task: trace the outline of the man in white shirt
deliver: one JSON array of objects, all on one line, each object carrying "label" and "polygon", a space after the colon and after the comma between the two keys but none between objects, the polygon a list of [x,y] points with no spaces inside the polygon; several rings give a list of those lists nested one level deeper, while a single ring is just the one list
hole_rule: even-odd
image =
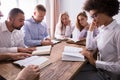
[{"label": "man in white shirt", "polygon": [[8,17],[6,21],[1,23],[0,21],[0,52],[25,52],[30,53],[34,50],[36,49],[33,48],[25,48],[24,41],[24,37],[20,29],[21,29],[21,28],[24,24],[24,12],[21,10],[17,8],[13,8],[9,13]]}]

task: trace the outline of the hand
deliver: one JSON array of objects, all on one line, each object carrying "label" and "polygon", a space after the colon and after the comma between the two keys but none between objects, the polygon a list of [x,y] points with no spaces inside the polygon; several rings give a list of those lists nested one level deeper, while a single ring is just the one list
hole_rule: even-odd
[{"label": "hand", "polygon": [[31,65],[26,67],[25,67],[18,75],[16,79],[14,80],[34,80],[39,77],[40,73],[40,69],[39,66]]},{"label": "hand", "polygon": [[15,60],[23,59],[27,57],[30,57],[31,55],[32,54],[24,53],[8,53],[10,59]]},{"label": "hand", "polygon": [[53,43],[52,44],[51,40],[43,40],[41,43],[41,45],[52,45]]},{"label": "hand", "polygon": [[29,48],[23,48],[19,47],[18,50],[18,52],[27,53],[31,53],[35,50],[37,49],[35,47]]},{"label": "hand", "polygon": [[84,50],[80,53],[85,56],[92,65],[95,65],[96,60],[94,59],[92,53],[89,51],[85,49],[86,50]]},{"label": "hand", "polygon": [[96,27],[96,22],[94,21],[90,24],[89,31],[93,31]]}]

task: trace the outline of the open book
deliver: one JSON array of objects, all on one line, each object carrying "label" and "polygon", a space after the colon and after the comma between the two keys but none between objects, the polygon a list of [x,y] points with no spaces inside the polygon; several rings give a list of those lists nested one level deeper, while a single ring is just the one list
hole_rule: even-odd
[{"label": "open book", "polygon": [[64,48],[64,52],[62,54],[62,60],[71,61],[85,61],[84,56],[81,54],[79,53],[84,49],[75,47],[69,46],[65,46]]},{"label": "open book", "polygon": [[61,42],[61,41],[53,39],[53,40],[50,41],[54,44],[56,44]]},{"label": "open book", "polygon": [[32,55],[45,55],[50,54],[52,46],[50,45],[48,46],[42,46],[36,47],[36,50],[32,52]]},{"label": "open book", "polygon": [[86,44],[86,39],[77,40],[70,38],[65,42],[72,44],[82,45],[85,46]]},{"label": "open book", "polygon": [[29,65],[39,65],[40,68],[42,68],[50,64],[51,63],[47,57],[36,56],[32,56],[21,60],[14,61],[13,63],[22,67],[25,67]]}]

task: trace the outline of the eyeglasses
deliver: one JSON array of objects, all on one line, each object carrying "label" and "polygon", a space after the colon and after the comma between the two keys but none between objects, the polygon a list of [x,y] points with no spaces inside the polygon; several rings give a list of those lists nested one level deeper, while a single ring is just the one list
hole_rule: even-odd
[{"label": "eyeglasses", "polygon": [[96,12],[90,17],[94,19],[95,18],[98,16],[98,12]]}]

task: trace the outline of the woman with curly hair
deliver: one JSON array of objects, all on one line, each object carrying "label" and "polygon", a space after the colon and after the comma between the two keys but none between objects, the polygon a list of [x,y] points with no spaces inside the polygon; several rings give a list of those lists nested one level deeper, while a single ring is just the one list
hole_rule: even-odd
[{"label": "woman with curly hair", "polygon": [[[87,0],[85,3],[84,8],[85,10],[89,12],[89,13],[93,19],[93,21],[89,28],[88,34],[87,37],[87,43],[86,48],[89,50],[84,50],[82,53],[87,59],[89,63],[86,64],[83,68],[81,72],[79,72],[79,73],[75,79],[76,80],[120,80],[120,26],[114,18],[113,20],[113,16],[118,14],[119,10],[119,1],[117,0]],[[93,58],[92,52],[88,51],[91,50],[96,50],[94,49],[98,49],[99,54],[97,60]],[[94,30],[96,26],[100,28],[99,33],[97,36],[98,37],[93,38],[93,30]]]}]

